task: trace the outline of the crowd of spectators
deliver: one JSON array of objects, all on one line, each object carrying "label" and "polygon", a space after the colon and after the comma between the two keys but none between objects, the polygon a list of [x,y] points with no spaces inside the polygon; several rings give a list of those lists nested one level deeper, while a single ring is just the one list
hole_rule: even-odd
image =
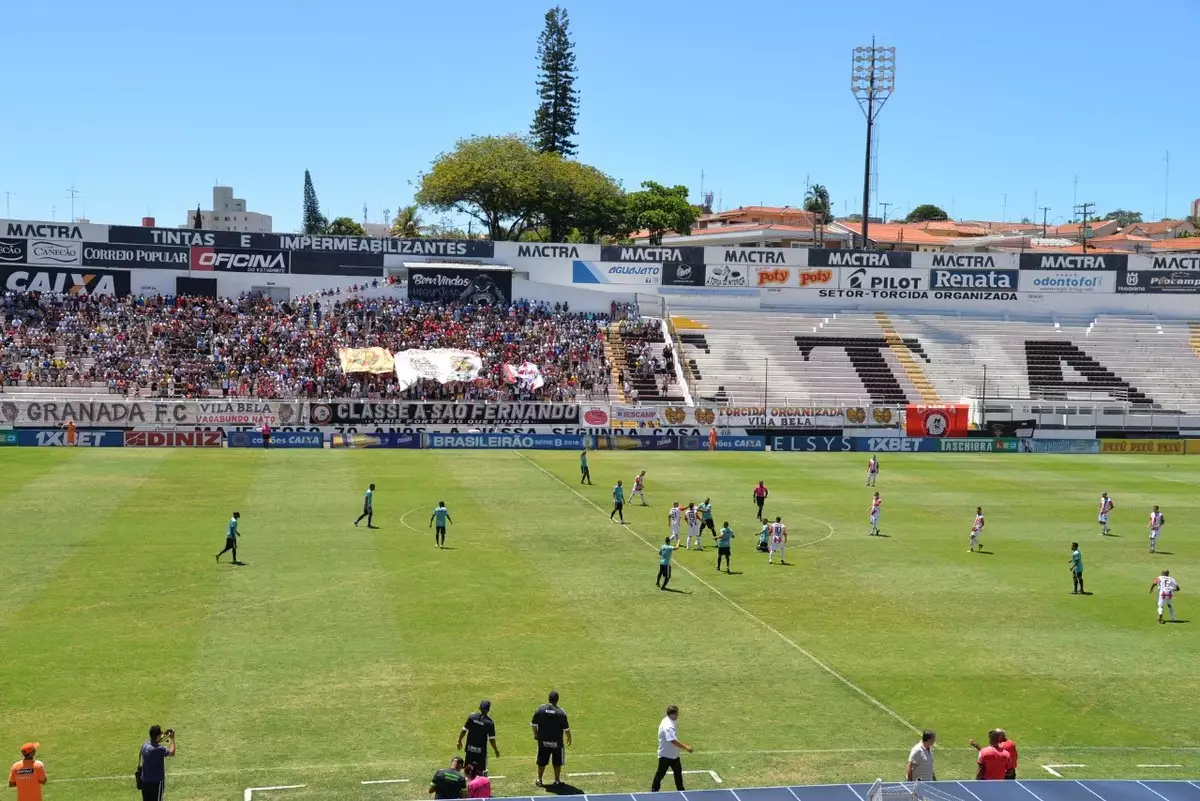
[{"label": "crowd of spectators", "polygon": [[[571,400],[608,397],[611,378],[602,343],[610,315],[571,312],[568,305],[523,301],[496,307],[455,304],[415,304],[396,297],[364,297],[356,293],[327,291],[283,302],[260,296],[219,299],[199,297],[101,297],[12,292],[0,296],[0,384],[54,387],[79,386],[130,396],[162,397],[245,396],[268,398],[326,397],[479,400]],[[394,375],[343,374],[336,350],[342,348],[381,347],[393,352],[413,348],[459,348],[479,352],[484,365],[480,378],[467,383],[422,382],[401,393]],[[504,364],[536,363],[546,383],[536,391],[505,381]],[[623,306],[618,312],[625,318],[631,311]]]}]

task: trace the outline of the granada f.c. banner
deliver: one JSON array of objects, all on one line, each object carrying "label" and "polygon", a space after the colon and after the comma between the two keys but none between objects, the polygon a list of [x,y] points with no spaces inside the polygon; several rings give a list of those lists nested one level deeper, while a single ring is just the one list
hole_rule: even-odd
[{"label": "granada f.c. banner", "polygon": [[969,420],[969,407],[963,403],[952,405],[908,405],[906,412],[906,433],[908,437],[964,437],[968,436]]}]

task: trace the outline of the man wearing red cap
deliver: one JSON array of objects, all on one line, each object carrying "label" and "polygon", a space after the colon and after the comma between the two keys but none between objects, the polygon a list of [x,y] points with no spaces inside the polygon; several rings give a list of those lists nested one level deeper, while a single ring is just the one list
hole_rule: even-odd
[{"label": "man wearing red cap", "polygon": [[42,786],[47,782],[47,777],[43,763],[35,758],[39,743],[26,743],[21,747],[22,759],[14,763],[10,769],[9,778],[9,787],[17,789],[17,801],[43,801]]}]

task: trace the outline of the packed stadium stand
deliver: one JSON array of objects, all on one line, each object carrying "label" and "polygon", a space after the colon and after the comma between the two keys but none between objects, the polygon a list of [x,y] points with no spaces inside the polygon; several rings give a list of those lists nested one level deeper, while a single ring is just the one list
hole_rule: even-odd
[{"label": "packed stadium stand", "polygon": [[[123,298],[10,292],[0,297],[0,388],[11,395],[52,391],[58,396],[114,393],[138,396],[371,397],[489,400],[538,399],[559,401],[608,396],[611,380],[603,346],[608,315],[574,313],[542,303],[517,302],[508,306],[414,305],[397,298],[347,298],[313,295],[284,303],[261,297],[218,299],[194,297]],[[375,346],[389,349],[452,347],[475,350],[484,357],[484,373],[470,384],[422,383],[401,394],[392,375],[343,374],[336,349]],[[504,365],[528,361],[539,366],[546,385],[534,391],[505,380]]]},{"label": "packed stadium stand", "polygon": [[675,320],[683,355],[699,398],[737,404],[761,404],[765,370],[770,404],[933,403],[983,395],[986,373],[986,397],[1130,403],[1134,409],[1200,411],[1199,328],[1187,322],[1104,315],[1084,319],[1020,320],[960,315],[859,313],[840,314],[704,312]]}]

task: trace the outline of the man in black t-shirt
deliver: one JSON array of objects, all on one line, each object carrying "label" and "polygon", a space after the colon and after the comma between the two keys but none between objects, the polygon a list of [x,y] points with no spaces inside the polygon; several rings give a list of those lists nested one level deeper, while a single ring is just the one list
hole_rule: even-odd
[{"label": "man in black t-shirt", "polygon": [[538,745],[537,758],[537,777],[536,786],[543,787],[543,775],[546,764],[552,764],[555,778],[554,785],[561,785],[561,770],[564,760],[564,747],[571,744],[572,737],[565,711],[557,706],[559,699],[558,691],[550,691],[547,703],[539,706],[533,716],[531,723],[534,738]]},{"label": "man in black t-shirt", "polygon": [[463,765],[463,759],[456,756],[451,759],[449,769],[440,769],[433,776],[429,789],[429,793],[433,794],[435,799],[458,799],[464,797],[467,787],[466,777],[461,772]]},{"label": "man in black t-shirt", "polygon": [[464,736],[466,740],[466,763],[475,765],[477,773],[487,776],[487,747],[489,742],[497,758],[500,756],[497,744],[494,722],[489,716],[490,701],[485,699],[480,702],[479,711],[469,715],[460,732],[457,749],[462,751]]}]

